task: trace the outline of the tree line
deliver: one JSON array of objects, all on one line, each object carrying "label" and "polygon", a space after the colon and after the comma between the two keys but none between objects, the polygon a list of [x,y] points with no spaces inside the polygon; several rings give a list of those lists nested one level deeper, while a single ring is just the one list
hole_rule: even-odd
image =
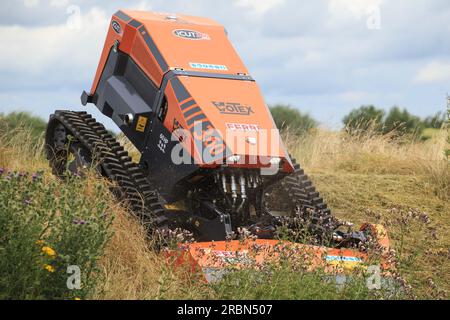
[{"label": "tree line", "polygon": [[[381,134],[394,133],[398,135],[410,134],[420,136],[425,129],[438,129],[442,128],[446,121],[446,113],[439,112],[432,116],[421,118],[412,114],[406,109],[395,106],[391,108],[388,112],[373,105],[365,105],[353,110],[343,118],[342,122],[346,131],[352,134],[363,132],[370,130]],[[292,133],[299,134],[303,134],[318,126],[318,122],[308,114],[303,113],[289,105],[278,104],[270,107],[271,112],[277,127],[281,130],[288,130]]]},{"label": "tree line", "polygon": [[[370,130],[384,134],[392,132],[399,134],[412,134],[421,135],[425,129],[430,128],[438,129],[445,125],[447,121],[447,113],[443,112],[423,119],[412,114],[406,110],[395,106],[387,112],[372,105],[365,105],[353,110],[343,118],[343,123],[346,131],[352,134],[363,132]],[[301,135],[307,133],[318,126],[318,121],[308,114],[304,113],[289,105],[278,104],[269,107],[277,127],[282,131],[289,130],[292,134]],[[29,114],[25,112],[15,112],[5,115],[0,113],[0,134],[13,130],[18,127],[24,127],[30,129],[32,137],[40,137],[45,132],[46,122],[42,119]]]}]

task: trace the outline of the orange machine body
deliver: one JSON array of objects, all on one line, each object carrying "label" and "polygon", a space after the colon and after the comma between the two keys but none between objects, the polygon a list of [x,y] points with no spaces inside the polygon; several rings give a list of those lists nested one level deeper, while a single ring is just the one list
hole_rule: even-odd
[{"label": "orange machine body", "polygon": [[[209,282],[217,280],[228,271],[252,268],[259,269],[272,265],[278,265],[282,262],[288,262],[291,266],[310,272],[321,270],[327,274],[348,274],[357,271],[365,271],[371,263],[369,255],[356,249],[345,249],[331,248],[274,240],[248,240],[244,241],[227,241],[196,243],[184,245],[180,245],[178,250],[166,251],[165,253],[168,263],[175,268],[188,268],[188,271],[201,274],[204,279]],[[389,264],[386,254],[389,252],[389,240],[385,229],[380,225],[364,224],[360,230],[370,230],[381,250],[381,260],[379,266],[384,276],[389,276],[393,270],[393,266]]]},{"label": "orange machine body", "polygon": [[[139,168],[125,169],[126,173],[133,177],[146,176],[135,183],[150,204],[145,216],[163,230],[186,229],[193,232],[198,241],[218,241],[190,244],[168,254],[177,262],[190,261],[195,268],[208,269],[223,269],[231,261],[236,261],[238,265],[245,265],[250,257],[257,264],[282,258],[285,253],[301,259],[304,252],[311,255],[313,268],[335,265],[353,266],[364,262],[366,256],[355,250],[341,250],[264,240],[276,238],[276,229],[281,223],[281,217],[271,213],[265,204],[270,187],[281,181],[289,202],[295,202],[291,211],[297,215],[300,207],[303,211],[314,210],[322,217],[329,217],[330,211],[298,164],[294,165],[284,147],[269,109],[264,100],[259,87],[239,57],[229,40],[225,28],[212,20],[184,15],[122,10],[113,15],[100,61],[91,90],[82,94],[82,104],[93,103],[105,115],[113,120],[139,151],[140,157]],[[222,240],[232,239],[241,228],[249,230],[261,240],[242,244],[238,241],[227,242]],[[125,189],[135,189],[135,184],[125,184],[122,180]],[[379,241],[380,245],[389,246],[387,237]],[[129,157],[123,156],[120,161],[129,161]],[[361,234],[349,238],[361,239]],[[114,179],[121,181],[121,173]],[[289,181],[284,179],[294,172]],[[112,175],[117,173],[112,165]]]},{"label": "orange machine body", "polygon": [[257,168],[268,166],[271,158],[280,158],[283,171],[292,172],[293,166],[283,145],[269,110],[262,96],[260,89],[251,76],[230,42],[224,27],[210,19],[181,15],[122,10],[113,16],[94,81],[89,96],[95,97],[102,82],[112,50],[116,50],[128,56],[148,78],[162,97],[152,107],[151,112],[134,115],[134,122],[125,126],[122,115],[110,113],[99,107],[102,111],[113,119],[141,152],[147,147],[149,131],[158,115],[170,135],[178,129],[186,133],[177,136],[185,149],[200,167],[209,167],[217,165],[231,156],[238,156],[242,159],[240,163],[232,163],[236,167]]},{"label": "orange machine body", "polygon": [[[233,75],[238,74],[248,74],[248,71],[227,38],[226,30],[219,24],[210,19],[183,15],[122,10],[118,12],[112,17],[111,26],[107,38],[91,93],[94,93],[111,48],[116,40],[120,41],[119,49],[131,56],[153,81],[156,85],[161,85],[164,74],[168,71],[176,68],[188,71],[199,71],[199,68],[193,68],[191,64],[196,63],[211,64],[225,66],[228,70],[207,68],[208,72]],[[155,48],[150,48],[147,44],[149,37]],[[199,32],[198,36],[192,35],[187,32]]]}]

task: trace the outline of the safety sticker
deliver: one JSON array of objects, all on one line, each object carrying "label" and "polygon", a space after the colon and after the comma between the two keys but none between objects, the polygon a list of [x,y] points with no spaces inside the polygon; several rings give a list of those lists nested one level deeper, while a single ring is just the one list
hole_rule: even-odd
[{"label": "safety sticker", "polygon": [[217,70],[215,71],[226,71],[228,70],[227,66],[223,65],[210,64],[202,63],[191,63],[193,62],[189,63],[190,67],[196,69]]},{"label": "safety sticker", "polygon": [[354,262],[362,262],[362,260],[360,258],[351,256],[334,256],[328,255],[326,258],[327,261],[337,261]]},{"label": "safety sticker", "polygon": [[146,118],[148,117],[139,116],[137,123],[136,130],[136,131],[141,132],[145,132],[146,127],[148,119]]}]

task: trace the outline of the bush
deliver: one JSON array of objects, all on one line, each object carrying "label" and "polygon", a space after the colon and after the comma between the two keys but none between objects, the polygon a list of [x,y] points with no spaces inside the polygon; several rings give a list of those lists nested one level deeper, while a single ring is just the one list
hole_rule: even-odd
[{"label": "bush", "polygon": [[289,130],[292,134],[299,135],[304,134],[317,126],[317,122],[313,118],[307,114],[303,114],[298,110],[288,105],[276,105],[270,108],[271,113],[278,128],[281,131]]},{"label": "bush", "polygon": [[[74,177],[68,177],[67,184],[61,186],[61,181],[55,180],[44,181],[40,174],[33,174],[31,177],[24,173],[6,173],[0,169],[0,242],[0,299],[66,299],[85,298],[91,293],[95,286],[97,260],[102,253],[103,248],[110,235],[109,227],[112,219],[105,215],[108,205],[104,198],[109,189],[97,180],[87,181]],[[70,290],[67,285],[69,274],[68,266],[79,266],[81,273],[81,290]]]},{"label": "bush", "polygon": [[414,135],[420,136],[424,129],[424,125],[419,117],[411,115],[406,109],[401,110],[399,107],[395,106],[389,112],[384,122],[383,129],[383,133],[395,132],[399,135],[409,134]]},{"label": "bush", "polygon": [[346,130],[351,133],[355,133],[368,130],[372,128],[376,131],[381,131],[383,126],[383,119],[385,115],[384,110],[378,109],[372,105],[364,105],[357,109],[351,111],[343,120]]},{"label": "bush", "polygon": [[428,118],[422,121],[420,118],[411,114],[405,109],[401,109],[395,105],[386,115],[384,111],[375,107],[372,105],[366,105],[352,111],[342,120],[348,133],[355,134],[370,131],[382,134],[391,134],[393,137],[407,135],[416,136],[420,136],[425,128],[430,128],[439,126],[442,122],[440,114]]},{"label": "bush", "polygon": [[13,131],[16,129],[26,130],[30,132],[32,137],[36,139],[40,138],[46,130],[46,122],[40,118],[33,116],[28,113],[24,112],[14,112],[7,115],[0,114],[0,135],[9,132]]},{"label": "bush", "polygon": [[425,119],[423,122],[423,126],[426,128],[436,129],[440,129],[445,125],[446,119],[446,114],[441,112],[438,112],[433,116],[425,118]]}]

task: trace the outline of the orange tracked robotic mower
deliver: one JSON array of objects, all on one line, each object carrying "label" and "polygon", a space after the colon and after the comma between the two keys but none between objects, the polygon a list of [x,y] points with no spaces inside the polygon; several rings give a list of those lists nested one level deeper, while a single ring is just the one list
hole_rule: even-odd
[{"label": "orange tracked robotic mower", "polygon": [[[210,19],[189,16],[122,10],[113,15],[92,88],[81,96],[82,105],[95,104],[102,113],[113,120],[141,154],[139,163],[135,163],[124,149],[106,129],[86,112],[58,111],[51,115],[46,134],[47,155],[54,173],[61,177],[68,171],[81,175],[84,168],[95,165],[100,174],[114,182],[113,192],[128,203],[131,209],[147,226],[150,234],[160,239],[162,248],[167,236],[178,230],[188,231],[197,242],[181,245],[177,251],[177,262],[189,261],[203,270],[222,269],[233,257],[252,256],[257,263],[280,258],[280,252],[305,248],[315,253],[314,266],[319,267],[340,264],[349,266],[365,262],[366,255],[355,248],[365,242],[369,235],[378,239],[383,248],[388,249],[388,240],[379,227],[367,225],[353,233],[333,216],[308,177],[286,150],[258,86],[230,43],[224,27]],[[296,234],[308,234],[308,244],[297,244],[278,241],[281,229]],[[238,237],[244,233],[254,240],[240,241]]]}]

